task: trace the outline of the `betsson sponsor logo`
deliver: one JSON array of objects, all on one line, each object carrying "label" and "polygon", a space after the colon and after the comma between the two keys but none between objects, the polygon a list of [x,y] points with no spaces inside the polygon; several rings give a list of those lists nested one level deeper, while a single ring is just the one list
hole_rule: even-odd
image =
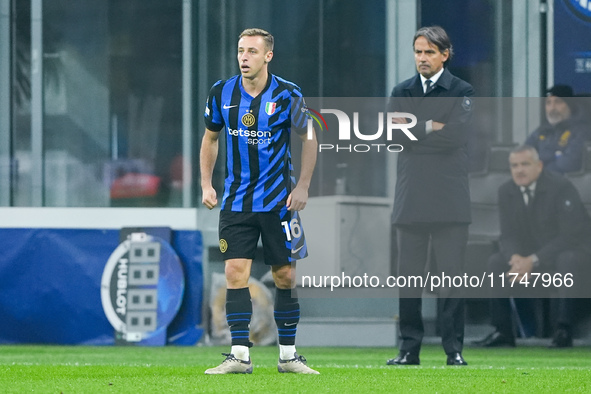
[{"label": "betsson sponsor logo", "polygon": [[252,130],[245,129],[239,128],[241,129],[234,129],[228,128],[228,132],[230,136],[241,137],[248,137],[247,143],[253,145],[260,145],[267,144],[271,142],[271,135],[272,135],[270,131]]}]

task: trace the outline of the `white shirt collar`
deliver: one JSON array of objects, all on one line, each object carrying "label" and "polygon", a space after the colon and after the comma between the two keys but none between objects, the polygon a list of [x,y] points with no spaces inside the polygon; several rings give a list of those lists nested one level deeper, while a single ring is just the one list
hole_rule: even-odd
[{"label": "white shirt collar", "polygon": [[[436,83],[441,76],[444,70],[444,68],[441,69],[441,70],[430,78],[429,79],[430,80],[432,81],[431,86],[435,86]],[[423,90],[425,90],[425,83],[428,79],[426,78],[423,75],[419,74],[421,81],[421,85],[422,83]]]},{"label": "white shirt collar", "polygon": [[528,186],[521,186],[520,189],[523,192],[525,192],[526,188],[527,188],[531,191],[532,195],[535,193],[536,185],[537,185],[537,181],[535,181]]}]

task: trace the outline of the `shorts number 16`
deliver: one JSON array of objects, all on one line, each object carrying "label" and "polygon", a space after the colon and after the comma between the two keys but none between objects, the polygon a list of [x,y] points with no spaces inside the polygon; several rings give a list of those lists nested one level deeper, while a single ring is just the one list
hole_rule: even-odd
[{"label": "shorts number 16", "polygon": [[285,221],[281,222],[285,230],[286,236],[288,241],[292,241],[292,237],[295,238],[299,238],[301,235],[301,228],[296,217],[290,221],[292,222]]}]

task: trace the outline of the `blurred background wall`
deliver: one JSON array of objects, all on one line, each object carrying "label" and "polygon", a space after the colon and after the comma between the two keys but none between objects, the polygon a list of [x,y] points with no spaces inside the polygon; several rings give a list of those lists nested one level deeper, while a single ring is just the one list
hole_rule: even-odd
[{"label": "blurred background wall", "polygon": [[[439,24],[448,30],[457,53],[449,69],[474,85],[479,97],[541,97],[545,88],[556,82],[576,83],[577,94],[591,91],[591,57],[580,39],[569,44],[572,50],[565,54],[565,42],[572,42],[564,32],[574,26],[588,32],[590,24],[571,10],[576,1],[554,0],[531,0],[520,2],[505,0],[355,0],[347,1],[325,0],[193,0],[83,0],[79,1],[1,0],[0,32],[0,206],[93,207],[123,206],[194,207],[199,200],[197,155],[203,130],[202,109],[210,85],[236,73],[235,47],[238,34],[246,27],[259,26],[272,32],[276,39],[275,55],[270,71],[299,84],[307,97],[386,97],[396,83],[413,75],[412,36],[417,26]],[[346,167],[339,166],[339,158],[328,154],[320,157],[311,196],[335,195],[336,177],[348,176],[348,195],[392,196],[393,160],[386,156],[356,159]],[[499,107],[494,114],[504,122],[479,126],[471,143],[473,171],[483,168],[483,153],[490,144],[521,141],[541,116],[536,105],[515,124],[510,109]],[[221,159],[215,170],[215,183],[220,188],[225,170]],[[363,170],[365,165],[375,169],[370,174]]]}]

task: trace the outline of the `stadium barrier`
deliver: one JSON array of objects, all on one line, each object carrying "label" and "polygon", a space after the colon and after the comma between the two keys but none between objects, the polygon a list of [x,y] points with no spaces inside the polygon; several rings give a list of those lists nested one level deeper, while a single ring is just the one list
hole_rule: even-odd
[{"label": "stadium barrier", "polygon": [[[0,313],[3,317],[0,322],[0,343],[31,343],[109,345],[116,344],[115,330],[105,312],[101,298],[101,284],[108,262],[123,243],[120,239],[121,228],[133,226],[140,229],[156,225],[176,227],[170,234],[170,244],[160,242],[174,252],[181,264],[180,275],[171,279],[170,272],[160,269],[158,281],[158,320],[165,316],[169,319],[164,327],[156,321],[138,320],[140,324],[149,323],[155,331],[164,331],[165,344],[194,345],[202,337],[203,260],[201,232],[196,230],[196,218],[194,210],[172,209],[100,209],[72,208],[0,208]],[[182,297],[173,311],[169,310],[170,294],[175,291]],[[132,297],[130,292],[125,300],[131,310]],[[32,227],[33,223],[46,223],[43,227]],[[184,293],[174,286],[184,284]],[[145,290],[137,290],[135,294],[146,294]],[[115,305],[123,300],[114,298]],[[117,289],[113,289],[112,294],[117,295]]]}]

